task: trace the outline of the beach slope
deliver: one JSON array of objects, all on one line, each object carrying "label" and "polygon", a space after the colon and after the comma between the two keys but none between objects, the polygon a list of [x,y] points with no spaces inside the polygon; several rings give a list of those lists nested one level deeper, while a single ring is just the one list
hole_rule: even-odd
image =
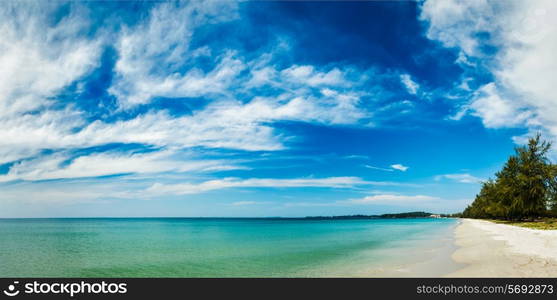
[{"label": "beach slope", "polygon": [[448,274],[447,277],[557,277],[557,230],[537,230],[501,224],[480,220],[462,219],[460,225],[455,228],[455,242],[459,247],[451,257],[458,263],[465,264],[465,267],[455,272]]}]

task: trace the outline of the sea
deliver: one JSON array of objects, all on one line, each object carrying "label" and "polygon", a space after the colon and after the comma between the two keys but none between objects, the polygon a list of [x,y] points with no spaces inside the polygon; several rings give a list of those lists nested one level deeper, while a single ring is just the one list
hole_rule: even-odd
[{"label": "sea", "polygon": [[326,220],[272,218],[64,218],[60,219],[0,219],[0,277],[260,277],[436,277],[452,272],[460,267],[451,260],[450,256],[455,249],[453,231],[459,220],[446,218]]}]

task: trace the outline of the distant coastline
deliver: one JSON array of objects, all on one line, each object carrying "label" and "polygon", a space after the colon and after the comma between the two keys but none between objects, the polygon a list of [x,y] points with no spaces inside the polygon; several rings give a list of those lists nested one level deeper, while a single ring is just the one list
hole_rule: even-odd
[{"label": "distant coastline", "polygon": [[411,218],[431,218],[450,217],[450,215],[440,214],[435,214],[427,212],[423,212],[418,212],[394,213],[389,214],[373,215],[352,215],[330,216],[309,216],[299,219],[318,220],[336,220],[359,219],[388,219]]},{"label": "distant coastline", "polygon": [[348,220],[352,219],[356,220],[369,219],[394,219],[417,218],[453,218],[458,216],[451,214],[437,214],[419,211],[419,212],[392,213],[377,215],[365,215],[361,214],[351,215],[327,216],[316,216],[294,217],[282,217],[278,216],[268,217],[113,217],[115,216],[107,217],[54,217],[12,218],[0,218],[0,220],[15,220],[20,219],[27,220],[38,219],[36,220],[53,219],[129,219],[250,219],[273,220]]}]

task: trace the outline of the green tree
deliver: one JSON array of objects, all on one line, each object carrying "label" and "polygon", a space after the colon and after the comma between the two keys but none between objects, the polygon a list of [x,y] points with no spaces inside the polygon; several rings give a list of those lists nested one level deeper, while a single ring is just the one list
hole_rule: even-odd
[{"label": "green tree", "polygon": [[547,158],[547,154],[551,147],[551,143],[544,141],[542,142],[539,134],[534,138],[530,139],[527,146],[517,148],[517,152],[519,161],[519,170],[517,177],[516,186],[511,187],[515,189],[516,197],[513,204],[518,207],[520,212],[519,217],[534,217],[544,215],[548,207],[548,197],[550,193],[550,186],[553,185],[552,171],[554,167]]},{"label": "green tree", "polygon": [[547,195],[549,208],[549,214],[554,217],[557,217],[557,165],[553,165],[553,167],[551,171],[551,175],[552,179],[549,184],[548,187]]},{"label": "green tree", "polygon": [[495,174],[495,180],[489,180],[483,183],[480,192],[476,197],[473,203],[464,210],[463,216],[474,218],[500,218],[516,220],[527,218],[534,218],[550,214],[557,215],[557,166],[551,163],[547,156],[552,144],[542,140],[538,133],[534,138],[529,139],[528,144],[515,148],[515,155],[510,156],[502,169]]}]

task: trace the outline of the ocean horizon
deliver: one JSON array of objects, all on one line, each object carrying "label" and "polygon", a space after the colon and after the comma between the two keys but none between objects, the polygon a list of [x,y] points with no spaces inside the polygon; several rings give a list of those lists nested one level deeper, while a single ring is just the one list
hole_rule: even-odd
[{"label": "ocean horizon", "polygon": [[[439,275],[451,267],[449,256],[453,246],[453,230],[458,220],[429,218],[395,219],[318,220],[292,218],[43,218],[28,219],[0,219],[0,237],[3,242],[0,248],[0,277],[343,277],[396,276],[401,277],[421,275]],[[431,265],[443,265],[443,271]],[[449,263],[438,263],[444,259]]]}]

